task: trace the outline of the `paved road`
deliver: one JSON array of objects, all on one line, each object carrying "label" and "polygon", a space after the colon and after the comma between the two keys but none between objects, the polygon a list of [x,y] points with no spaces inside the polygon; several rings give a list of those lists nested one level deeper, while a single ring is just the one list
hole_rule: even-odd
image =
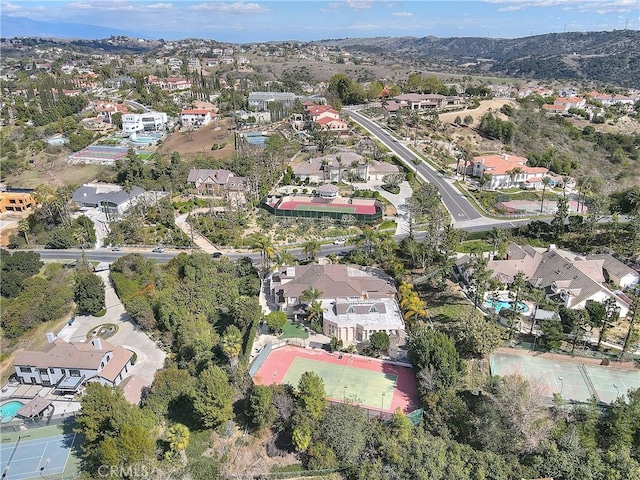
[{"label": "paved road", "polygon": [[496,221],[483,217],[469,201],[441,174],[433,169],[429,164],[422,162],[417,166],[413,164],[416,154],[402,144],[398,142],[396,138],[371,120],[354,110],[344,109],[348,116],[366,129],[394,153],[410,168],[426,181],[437,186],[445,206],[451,215],[454,223],[465,221],[485,219],[489,224]]}]

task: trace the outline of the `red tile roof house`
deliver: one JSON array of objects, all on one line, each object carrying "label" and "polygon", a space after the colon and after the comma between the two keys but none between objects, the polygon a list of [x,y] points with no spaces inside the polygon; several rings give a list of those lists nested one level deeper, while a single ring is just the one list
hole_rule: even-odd
[{"label": "red tile roof house", "polygon": [[566,113],[571,108],[584,108],[586,104],[586,99],[579,97],[557,97],[554,101],[553,105],[546,104],[542,106],[543,110],[549,113]]},{"label": "red tile roof house", "polygon": [[321,292],[319,299],[325,311],[323,315],[323,333],[328,336],[335,336],[344,342],[358,342],[368,340],[373,333],[381,330],[389,335],[400,335],[405,328],[403,318],[396,300],[396,290],[391,279],[385,280],[384,275],[379,272],[352,265],[318,265],[312,264],[303,266],[285,266],[272,273],[268,278],[269,292],[282,311],[295,318],[305,312],[299,297],[307,288],[315,288]]},{"label": "red tile roof house", "polygon": [[60,338],[56,338],[54,334],[48,332],[47,337],[49,342],[41,351],[24,351],[17,353],[14,362],[15,371],[19,381],[24,384],[33,384],[56,388],[62,391],[76,391],[85,381],[96,381],[104,385],[114,386],[120,383],[132,365],[133,352],[122,347],[116,346],[97,337],[83,342],[68,342]]},{"label": "red tile roof house", "polygon": [[212,120],[212,116],[210,111],[205,109],[186,109],[181,111],[180,119],[183,126],[195,126],[199,127],[208,125]]},{"label": "red tile roof house", "polygon": [[216,169],[191,169],[186,182],[193,185],[199,195],[210,196],[217,196],[226,191],[233,192],[245,192],[247,188],[247,181],[245,177],[237,177],[230,170]]},{"label": "red tile roof house", "polygon": [[[493,154],[474,157],[471,166],[473,176],[478,177],[485,175],[491,176],[489,183],[485,188],[493,189],[506,188],[542,188],[542,178],[548,176],[549,170],[543,167],[530,167],[526,165],[527,160],[526,158],[508,154],[500,155]],[[515,175],[511,175],[519,169],[520,171]]]}]

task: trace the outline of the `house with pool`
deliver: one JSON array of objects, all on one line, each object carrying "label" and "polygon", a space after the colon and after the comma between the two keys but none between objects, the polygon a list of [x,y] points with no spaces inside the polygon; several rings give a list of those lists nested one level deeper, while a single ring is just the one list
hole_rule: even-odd
[{"label": "house with pool", "polygon": [[44,387],[52,387],[59,391],[76,392],[81,385],[88,381],[96,381],[104,385],[115,386],[122,382],[132,365],[133,357],[133,352],[122,347],[116,346],[97,337],[81,342],[69,342],[57,337],[52,333],[47,333],[48,344],[40,351],[24,351],[17,353],[14,362],[15,373],[19,382],[23,384],[40,385]]},{"label": "house with pool", "polygon": [[[548,299],[557,301],[568,308],[576,310],[584,308],[589,301],[603,302],[608,299],[614,299],[622,317],[626,317],[631,307],[631,300],[620,290],[611,290],[606,283],[605,257],[583,257],[571,252],[558,249],[552,246],[546,249],[537,249],[529,245],[520,246],[512,242],[508,247],[506,259],[490,259],[487,264],[487,269],[491,271],[491,276],[504,285],[505,289],[512,283],[517,273],[522,272],[530,286],[544,291]],[[457,259],[457,267],[465,279],[469,277],[470,257]],[[501,309],[501,302],[508,302],[508,298],[490,299],[488,306]],[[607,265],[613,264],[609,259]]]}]

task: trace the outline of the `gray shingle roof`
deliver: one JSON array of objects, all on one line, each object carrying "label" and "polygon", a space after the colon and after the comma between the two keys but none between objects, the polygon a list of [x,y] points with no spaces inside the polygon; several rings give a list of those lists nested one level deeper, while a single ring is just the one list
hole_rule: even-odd
[{"label": "gray shingle roof", "polygon": [[630,267],[626,265],[611,255],[609,254],[596,254],[592,255],[588,255],[586,260],[604,260],[603,268],[606,270],[609,275],[612,275],[618,278],[622,278],[627,275],[632,274],[638,275],[638,273]]},{"label": "gray shingle roof", "polygon": [[87,184],[77,189],[72,196],[72,200],[77,203],[87,205],[93,205],[97,206],[101,203],[111,203],[118,206],[145,193],[145,191],[139,187],[134,186],[129,193],[120,187],[112,185],[103,185]]}]

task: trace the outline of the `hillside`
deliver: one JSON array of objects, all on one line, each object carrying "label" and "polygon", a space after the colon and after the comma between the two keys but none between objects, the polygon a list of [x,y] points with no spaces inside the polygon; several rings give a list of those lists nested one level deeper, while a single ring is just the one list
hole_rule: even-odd
[{"label": "hillside", "polygon": [[577,32],[549,34],[513,39],[501,39],[462,37],[448,38],[425,37],[421,38],[408,37],[329,40],[316,43],[341,47],[353,53],[411,58],[449,66],[468,65],[463,69],[468,73],[502,75],[516,78],[595,81],[601,83],[636,88],[640,88],[640,31],[618,30],[610,32]]}]

